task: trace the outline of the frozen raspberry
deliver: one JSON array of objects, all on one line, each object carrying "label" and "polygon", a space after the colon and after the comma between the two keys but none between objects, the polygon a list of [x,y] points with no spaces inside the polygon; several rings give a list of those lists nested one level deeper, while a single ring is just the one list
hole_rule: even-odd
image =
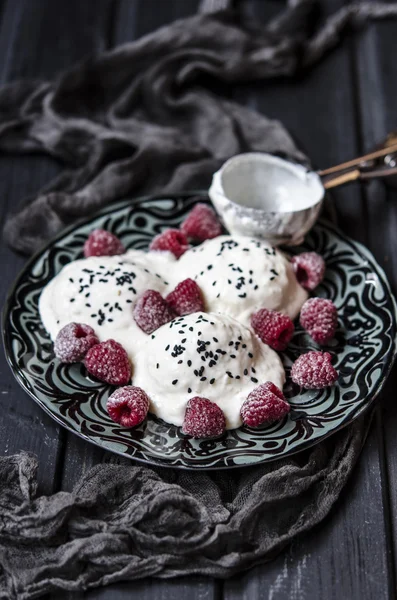
[{"label": "frozen raspberry", "polygon": [[280,351],[285,349],[290,341],[294,332],[294,324],[288,316],[276,311],[273,311],[262,308],[251,316],[251,325],[255,332],[261,340],[275,350]]},{"label": "frozen raspberry", "polygon": [[266,382],[253,390],[248,396],[241,408],[240,414],[245,425],[252,427],[257,427],[263,424],[270,424],[283,418],[290,410],[290,406],[286,401],[282,391],[276,385],[271,382]]},{"label": "frozen raspberry", "polygon": [[222,234],[222,227],[214,210],[207,205],[198,202],[181,225],[181,230],[187,237],[193,241],[200,242],[217,237]]},{"label": "frozen raspberry", "polygon": [[307,300],[302,307],[300,315],[300,322],[303,328],[306,329],[315,342],[319,344],[325,344],[331,340],[334,336],[337,326],[338,319],[337,314],[337,310],[332,300],[315,297]]},{"label": "frozen raspberry", "polygon": [[146,290],[136,303],[133,315],[136,323],[145,333],[149,334],[156,330],[161,326],[171,321],[175,316],[175,315],[172,309],[163,298],[160,293],[154,290]]},{"label": "frozen raspberry", "polygon": [[147,395],[141,388],[132,386],[127,386],[118,389],[110,395],[107,401],[107,410],[112,420],[124,427],[133,427],[140,424],[146,418],[149,408],[149,399]]},{"label": "frozen raspberry", "polygon": [[331,364],[331,355],[327,352],[312,351],[300,356],[293,364],[291,370],[291,377],[294,383],[304,388],[311,389],[321,389],[325,387],[333,385],[336,381],[338,376],[337,372]]},{"label": "frozen raspberry", "polygon": [[83,324],[71,322],[62,328],[57,335],[54,344],[54,351],[57,358],[64,363],[73,363],[82,361],[90,348],[100,342],[94,331],[90,326]]},{"label": "frozen raspberry", "polygon": [[165,298],[167,302],[175,312],[178,315],[187,315],[205,310],[203,296],[200,288],[195,281],[189,278],[178,284],[174,290]]},{"label": "frozen raspberry", "polygon": [[320,284],[323,279],[325,270],[325,263],[323,258],[318,254],[314,252],[306,252],[292,257],[291,262],[294,271],[297,279],[301,286],[308,290],[312,291]]},{"label": "frozen raspberry", "polygon": [[150,250],[166,251],[170,251],[174,254],[176,258],[179,258],[189,247],[188,241],[184,233],[176,229],[169,229],[154,237],[150,245]]},{"label": "frozen raspberry", "polygon": [[92,347],[88,352],[85,358],[84,363],[89,373],[93,375],[100,380],[110,384],[120,386],[125,385],[130,381],[131,375],[131,367],[127,353],[121,345],[113,339],[110,339]]},{"label": "frozen raspberry", "polygon": [[182,429],[183,433],[191,436],[195,438],[208,438],[221,435],[225,430],[226,423],[224,414],[220,407],[206,398],[198,397],[194,397],[189,400],[186,410]]},{"label": "frozen raspberry", "polygon": [[84,245],[84,257],[99,256],[110,256],[122,254],[126,251],[120,240],[114,235],[106,230],[96,229],[89,236]]}]

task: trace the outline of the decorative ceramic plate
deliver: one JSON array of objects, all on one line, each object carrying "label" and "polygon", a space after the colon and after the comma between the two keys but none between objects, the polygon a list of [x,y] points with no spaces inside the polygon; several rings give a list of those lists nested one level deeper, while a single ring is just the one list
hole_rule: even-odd
[{"label": "decorative ceramic plate", "polygon": [[[164,422],[152,415],[140,426],[132,430],[123,429],[108,418],[105,405],[112,388],[87,376],[83,365],[63,365],[54,358],[52,342],[39,320],[38,301],[42,288],[69,262],[82,256],[82,248],[87,235],[95,228],[104,228],[119,236],[127,248],[146,248],[154,235],[169,227],[177,227],[199,196],[182,195],[159,197],[118,203],[58,237],[28,263],[11,290],[4,312],[3,333],[7,358],[18,381],[34,400],[60,424],[89,441],[117,453],[145,462],[185,468],[218,469],[266,462],[297,451],[318,442],[349,423],[369,407],[379,392],[392,366],[396,347],[396,305],[384,273],[367,249],[348,238],[329,225],[319,223],[307,238],[303,247],[291,249],[295,253],[314,249],[326,259],[327,267],[325,279],[316,291],[317,295],[332,299],[338,308],[339,327],[335,338],[327,349],[334,355],[334,364],[340,373],[338,385],[324,390],[302,392],[289,381],[284,390],[292,409],[287,419],[259,430],[244,427],[226,432],[221,439],[201,441],[184,436],[179,428]],[[291,364],[303,352],[316,347],[306,333],[298,326],[288,350],[281,355],[288,375]]]}]

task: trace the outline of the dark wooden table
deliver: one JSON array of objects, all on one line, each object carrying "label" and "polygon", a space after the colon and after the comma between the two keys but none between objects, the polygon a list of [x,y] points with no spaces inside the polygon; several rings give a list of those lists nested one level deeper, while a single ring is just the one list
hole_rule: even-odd
[{"label": "dark wooden table", "polygon": [[[356,470],[329,518],[313,532],[299,539],[275,561],[225,582],[198,577],[167,581],[147,580],[121,584],[83,594],[52,594],[51,600],[78,598],[118,600],[132,598],[166,600],[176,597],[180,600],[264,600],[379,600],[396,598],[397,488],[397,415],[396,393],[397,373],[395,369],[381,398],[369,437]],[[358,34],[350,36],[306,76],[292,81],[277,81],[241,87],[234,95],[235,99],[269,116],[281,119],[318,166],[331,165],[369,149],[390,130],[397,127],[397,71],[396,50],[397,22],[376,23]],[[88,55],[137,38],[172,20],[192,14],[196,11],[199,0],[0,0],[0,83],[28,77],[53,78],[59,70]],[[91,445],[62,429],[21,390],[2,357],[0,387],[0,455],[24,450],[36,453],[40,460],[39,493],[50,494],[62,489],[69,490],[85,471],[98,462],[120,461],[114,456]],[[353,185],[334,192],[340,227],[348,234],[367,245],[387,272],[395,292],[397,287],[397,191],[388,190],[379,182],[366,186]],[[0,161],[1,219],[56,174],[61,167],[48,158],[1,156]],[[16,256],[2,245],[0,249],[2,299],[25,260]],[[240,0],[241,9],[264,21],[279,11],[283,3],[279,0]],[[323,0],[322,4],[324,16],[348,3],[341,0]]]}]

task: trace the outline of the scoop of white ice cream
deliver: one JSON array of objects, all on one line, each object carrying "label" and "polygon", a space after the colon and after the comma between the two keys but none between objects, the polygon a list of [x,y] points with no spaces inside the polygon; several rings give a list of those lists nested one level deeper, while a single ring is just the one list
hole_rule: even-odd
[{"label": "scoop of white ice cream", "polygon": [[241,426],[240,408],[250,392],[261,383],[272,380],[281,390],[285,380],[284,370],[278,355],[254,336],[251,331],[233,319],[225,315],[206,313],[195,313],[184,317],[180,317],[161,327],[149,337],[136,360],[133,384],[145,390],[151,399],[150,411],[166,421],[178,426],[182,425],[188,400],[197,395],[207,398],[217,404],[224,412],[228,430]]},{"label": "scoop of white ice cream", "polygon": [[131,251],[121,256],[95,257],[75,261],[65,266],[62,270],[44,289],[40,297],[39,306],[42,322],[53,340],[62,327],[71,322],[79,322],[92,326],[101,342],[111,337],[123,345],[133,362],[142,344],[146,342],[147,336],[136,324],[133,318],[133,308],[138,297],[149,288],[164,293],[169,283],[161,273],[166,272],[176,260],[171,253],[156,253],[152,255],[140,251]]},{"label": "scoop of white ice cream", "polygon": [[307,292],[298,284],[290,263],[282,253],[271,246],[261,241],[241,236],[220,236],[189,250],[179,259],[178,270],[182,279],[189,277],[195,280],[203,292],[208,310],[230,315],[249,327],[251,314],[262,308],[276,310],[295,318],[308,296]]}]

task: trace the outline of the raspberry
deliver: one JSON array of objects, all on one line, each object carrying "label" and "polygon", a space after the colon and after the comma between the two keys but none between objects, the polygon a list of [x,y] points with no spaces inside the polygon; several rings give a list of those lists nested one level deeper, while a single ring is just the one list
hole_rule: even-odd
[{"label": "raspberry", "polygon": [[331,355],[327,352],[312,351],[300,356],[293,364],[291,370],[291,377],[293,382],[304,388],[311,389],[321,389],[325,387],[333,385],[336,381],[338,376],[337,372],[331,364]]},{"label": "raspberry", "polygon": [[149,399],[147,395],[141,388],[132,386],[127,386],[118,389],[110,395],[107,401],[107,410],[112,420],[124,427],[133,427],[140,424],[146,418],[149,408]]},{"label": "raspberry", "polygon": [[314,252],[306,252],[292,257],[291,262],[294,271],[297,279],[301,286],[308,290],[312,291],[320,284],[323,279],[325,270],[325,263],[323,258],[318,254]]},{"label": "raspberry", "polygon": [[283,418],[290,410],[290,406],[286,401],[282,391],[276,385],[271,382],[266,382],[253,390],[242,405],[240,413],[245,425],[252,427],[257,427],[263,424],[270,424]]},{"label": "raspberry", "polygon": [[207,205],[198,202],[181,225],[181,230],[187,237],[193,241],[200,242],[217,237],[222,234],[222,227],[213,209]]},{"label": "raspberry", "polygon": [[72,363],[82,361],[90,348],[100,342],[94,331],[90,326],[83,324],[71,322],[62,328],[58,333],[54,343],[54,349],[55,355],[62,363]]},{"label": "raspberry", "polygon": [[195,281],[189,278],[178,284],[174,290],[165,298],[170,307],[174,310],[177,315],[187,315],[196,312],[200,312],[205,310],[203,296],[200,288]]},{"label": "raspberry", "polygon": [[150,250],[167,251],[171,252],[178,258],[189,248],[188,241],[185,235],[180,231],[176,229],[169,229],[154,237],[150,245]]},{"label": "raspberry", "polygon": [[251,316],[251,325],[255,332],[261,340],[275,350],[279,351],[285,349],[290,341],[294,332],[294,324],[288,316],[276,311],[273,311],[262,308]]},{"label": "raspberry", "polygon": [[100,380],[113,385],[126,385],[129,381],[131,377],[131,367],[127,353],[121,345],[113,339],[110,339],[92,347],[88,352],[84,361],[85,366],[89,373],[93,375]]},{"label": "raspberry", "polygon": [[337,310],[334,304],[331,300],[316,297],[308,299],[304,304],[301,310],[300,317],[300,322],[303,328],[306,329],[315,342],[319,344],[325,344],[333,338],[337,327]]},{"label": "raspberry", "polygon": [[146,290],[136,303],[133,315],[136,323],[145,333],[150,334],[161,326],[170,321],[175,317],[175,315],[172,309],[162,297],[160,293],[154,290]]},{"label": "raspberry", "polygon": [[189,400],[186,410],[182,429],[183,433],[191,436],[195,438],[207,438],[221,435],[225,430],[226,422],[224,414],[220,407],[206,398],[198,397],[194,397]]},{"label": "raspberry", "polygon": [[122,254],[126,251],[120,240],[114,235],[106,230],[96,229],[89,236],[84,245],[84,257],[99,256],[110,256]]}]

